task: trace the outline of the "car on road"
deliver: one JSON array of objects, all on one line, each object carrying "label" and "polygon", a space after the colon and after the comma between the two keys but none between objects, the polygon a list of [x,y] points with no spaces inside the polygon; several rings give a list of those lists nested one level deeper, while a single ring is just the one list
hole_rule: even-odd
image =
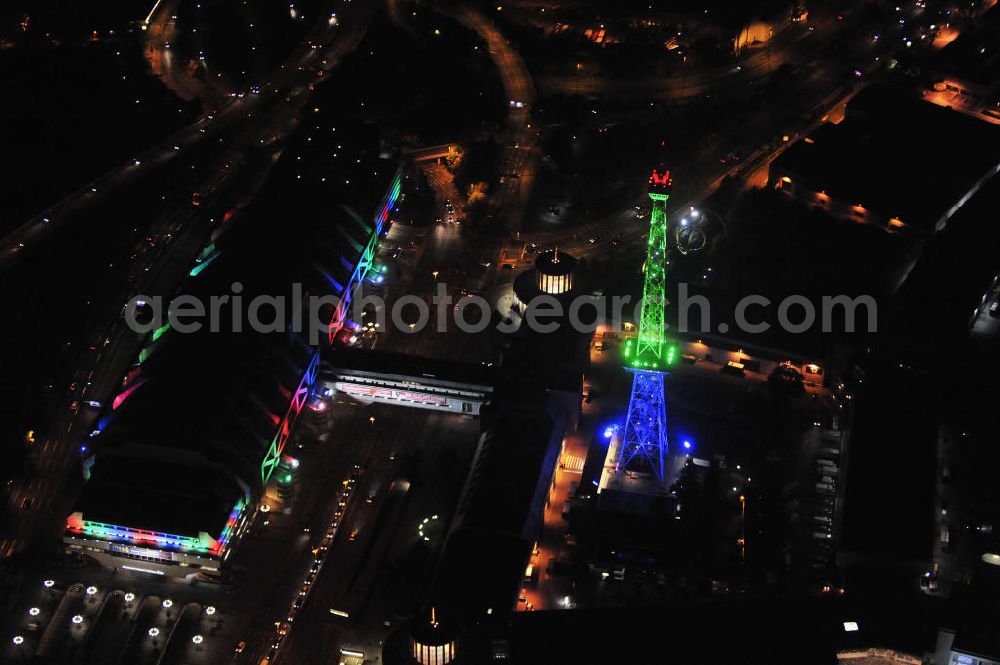
[{"label": "car on road", "polygon": [[721,372],[735,376],[741,377],[745,376],[745,368],[744,364],[734,361],[729,361],[721,368]]},{"label": "car on road", "polygon": [[328,407],[328,404],[326,400],[319,396],[313,395],[307,402],[307,408],[314,413],[322,413],[326,411]]},{"label": "car on road", "polygon": [[350,542],[355,542],[357,539],[359,532],[357,529],[351,531],[349,535],[348,540]]},{"label": "car on road", "polygon": [[720,158],[720,164],[724,165],[736,163],[742,160],[742,155],[737,151],[732,151]]}]

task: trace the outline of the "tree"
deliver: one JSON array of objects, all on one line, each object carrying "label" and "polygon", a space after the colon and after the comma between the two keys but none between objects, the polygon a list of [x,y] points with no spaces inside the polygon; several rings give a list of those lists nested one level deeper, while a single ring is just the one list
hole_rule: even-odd
[{"label": "tree", "polygon": [[460,146],[454,151],[449,151],[449,153],[445,159],[445,166],[453,175],[461,167],[465,152]]},{"label": "tree", "polygon": [[486,201],[488,191],[487,182],[476,182],[469,185],[467,191],[467,203],[470,207]]},{"label": "tree", "polygon": [[492,137],[471,143],[460,160],[454,172],[454,179],[459,191],[464,191],[474,183],[484,182],[488,185],[497,179],[500,156],[500,150],[496,141]]}]

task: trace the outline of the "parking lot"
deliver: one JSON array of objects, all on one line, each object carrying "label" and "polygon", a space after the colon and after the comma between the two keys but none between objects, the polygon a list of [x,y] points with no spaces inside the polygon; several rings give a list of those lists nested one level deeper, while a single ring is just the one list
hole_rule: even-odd
[{"label": "parking lot", "polygon": [[177,595],[148,593],[140,578],[135,585],[126,579],[115,580],[107,586],[97,584],[91,578],[100,576],[87,574],[88,581],[67,583],[50,579],[43,580],[23,595],[27,606],[17,608],[8,628],[14,633],[4,644],[4,662],[31,662],[36,656],[49,662],[141,665],[145,663],[211,663],[208,653],[214,649],[225,650],[218,632],[225,617],[215,605],[193,600],[192,589],[181,586]]}]

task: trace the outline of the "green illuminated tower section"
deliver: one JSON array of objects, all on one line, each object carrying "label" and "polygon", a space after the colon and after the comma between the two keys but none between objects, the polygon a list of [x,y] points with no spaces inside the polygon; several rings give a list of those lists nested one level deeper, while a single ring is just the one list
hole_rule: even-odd
[{"label": "green illuminated tower section", "polygon": [[667,341],[665,334],[665,264],[667,228],[665,205],[669,197],[672,181],[669,171],[654,169],[649,180],[649,196],[652,201],[649,238],[647,248],[642,306],[637,336],[627,341],[624,354],[626,367],[634,369],[661,370],[674,363],[677,347]]}]

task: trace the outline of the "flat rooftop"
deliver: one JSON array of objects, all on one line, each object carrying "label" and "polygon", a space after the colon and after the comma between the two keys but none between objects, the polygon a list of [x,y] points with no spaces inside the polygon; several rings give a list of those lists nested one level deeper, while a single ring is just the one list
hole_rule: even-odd
[{"label": "flat rooftop", "polygon": [[941,50],[939,56],[943,70],[950,74],[981,85],[988,85],[1000,79],[1000,54],[994,46],[1000,42],[1000,5],[997,5],[976,20],[976,25],[971,29],[964,29],[960,35]]},{"label": "flat rooftop", "polygon": [[[495,629],[494,635],[506,633],[512,662],[648,663],[699,664],[767,663],[820,665],[837,663],[836,652],[877,646],[920,655],[933,649],[940,612],[935,604],[926,599],[891,601],[840,598],[806,599],[740,599],[652,606],[626,606],[595,609],[519,612],[508,619],[504,629]],[[845,632],[845,621],[857,622],[858,631]]]},{"label": "flat rooftop", "polygon": [[514,602],[519,583],[538,528],[551,476],[556,466],[561,437],[566,425],[565,416],[552,402],[539,405],[503,404],[481,438],[442,558],[434,595],[452,609],[471,615],[484,613],[487,608],[507,608]]},{"label": "flat rooftop", "polygon": [[95,471],[76,504],[75,509],[83,513],[84,519],[111,525],[126,525],[133,528],[196,538],[202,530],[215,538],[223,531],[233,507],[243,494],[239,486],[221,474],[209,470],[168,463],[158,464],[154,470],[143,460],[124,458],[112,458],[95,467]]},{"label": "flat rooftop", "polygon": [[[98,435],[88,441],[93,456],[90,477],[74,509],[87,520],[181,535],[220,534],[238,497],[260,495],[263,483],[261,464],[317,350],[309,338],[308,313],[301,334],[288,328],[302,297],[344,298],[353,273],[375,232],[374,216],[394,180],[396,162],[380,156],[378,137],[344,121],[334,123],[345,138],[337,137],[328,125],[336,121],[310,116],[253,203],[238,219],[224,221],[179,293],[197,298],[207,312],[214,296],[233,296],[233,284],[240,283],[242,303],[222,305],[215,329],[205,320],[200,331],[183,333],[167,325],[152,334],[118,394],[101,415]],[[271,332],[249,330],[249,305],[256,296],[286,299],[280,316],[269,306],[261,309],[259,319],[265,325],[280,317]],[[333,305],[320,312],[323,322],[331,318]],[[325,342],[325,331],[316,341]]]},{"label": "flat rooftop", "polygon": [[959,203],[981,178],[997,165],[1000,152],[1000,128],[952,110],[937,106],[890,86],[874,85],[860,92],[847,106],[845,119],[839,124],[824,124],[809,137],[794,144],[771,163],[771,180],[788,174],[796,184],[817,192],[824,192],[833,199],[849,205],[860,205],[887,218],[898,218],[919,232],[932,233],[937,222]]}]

